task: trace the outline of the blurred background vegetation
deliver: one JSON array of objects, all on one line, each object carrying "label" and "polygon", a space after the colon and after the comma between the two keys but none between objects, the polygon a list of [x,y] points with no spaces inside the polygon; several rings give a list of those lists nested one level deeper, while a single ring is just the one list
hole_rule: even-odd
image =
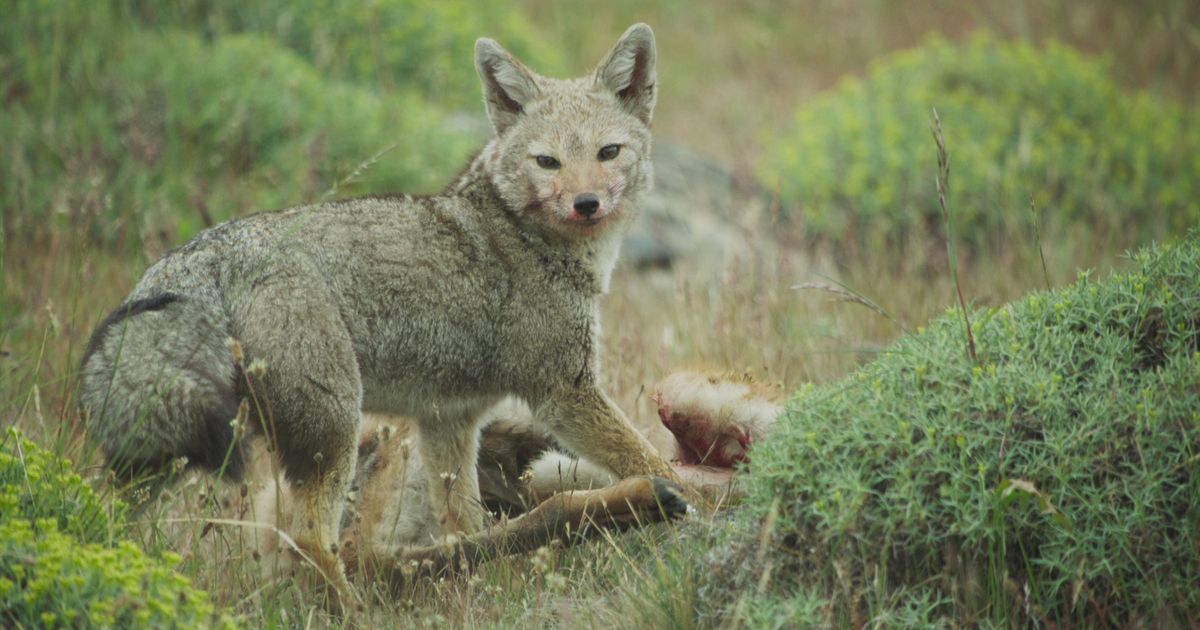
[{"label": "blurred background vegetation", "polygon": [[[366,2],[181,0],[177,2],[34,0],[11,3],[0,23],[0,226],[3,231],[0,345],[29,359],[47,322],[59,322],[76,338],[92,323],[39,311],[49,303],[94,312],[117,302],[143,267],[205,227],[236,216],[314,200],[376,192],[434,192],[488,136],[471,57],[475,37],[494,36],[541,72],[562,76],[585,72],[630,22],[647,21],[657,33],[662,91],[654,128],[661,143],[687,147],[727,169],[736,185],[768,198],[768,220],[749,227],[749,238],[781,243],[780,257],[806,258],[869,294],[882,290],[902,321],[922,321],[941,309],[943,289],[928,282],[946,273],[945,230],[936,201],[930,115],[939,108],[951,154],[951,207],[967,264],[966,277],[988,278],[973,296],[990,302],[1019,296],[1036,276],[1034,234],[1040,229],[1051,280],[1067,281],[1078,266],[1111,266],[1115,254],[1198,221],[1200,198],[1200,5],[1184,0],[1086,3],[1046,0],[994,3],[783,0],[556,2],[529,0],[514,3],[393,0]],[[853,362],[807,363],[783,377],[827,380]],[[701,338],[689,347],[707,361],[729,361],[729,353]],[[860,339],[887,340],[898,332],[884,322],[854,332]],[[751,208],[732,202],[719,210],[738,230]],[[106,296],[81,296],[62,287],[83,284],[114,287]],[[812,332],[787,323],[771,333],[790,337]],[[808,323],[822,334],[845,332],[838,324]],[[996,260],[1017,273],[993,275]],[[692,207],[671,209],[687,218]]]},{"label": "blurred background vegetation", "polygon": [[[1175,241],[1200,218],[1200,4],[1193,1],[726,0],[721,2],[376,0],[367,2],[186,0],[10,0],[0,15],[0,424],[13,423],[78,463],[90,484],[100,474],[77,429],[72,392],[75,363],[93,325],[125,296],[146,266],[205,227],[227,219],[303,202],[377,192],[438,190],[488,136],[471,55],[475,37],[493,36],[539,72],[568,77],[586,72],[631,22],[647,21],[657,33],[661,95],[654,123],[657,140],[706,156],[749,195],[719,212],[754,245],[756,257],[719,268],[682,266],[656,275],[624,270],[604,305],[606,378],[622,408],[653,417],[644,389],[669,370],[695,364],[741,369],[788,385],[836,380],[951,303],[945,229],[934,186],[936,156],[929,126],[934,107],[940,114],[951,159],[950,198],[967,300],[986,307],[1074,280],[1079,267],[1129,267],[1118,255],[1150,240]],[[384,617],[458,624],[557,625],[584,618],[592,625],[690,625],[701,608],[699,550],[683,547],[651,573],[625,557],[646,558],[649,551],[603,547],[554,560],[577,593],[545,598],[546,580],[516,564],[491,570],[502,590],[434,586]],[[279,626],[293,607],[286,598],[242,599],[259,586],[253,563],[234,554],[220,566],[151,526],[149,552],[181,551],[183,568],[217,603]],[[818,272],[852,288],[889,313],[803,297],[792,289]],[[784,466],[782,482],[764,475],[757,488],[804,494],[810,477],[840,484],[835,462],[814,460],[804,476]],[[829,619],[817,596],[748,608],[768,625],[804,609]],[[894,625],[934,619],[935,599],[897,603]],[[778,447],[783,462],[808,446],[806,428]],[[63,521],[56,531],[96,544]],[[1194,315],[1184,315],[1184,334],[1194,340]],[[785,521],[811,506],[784,505]],[[756,501],[756,513],[770,513],[770,497]],[[589,605],[596,592],[610,593],[604,606]],[[896,399],[913,390],[897,380]],[[813,413],[792,422],[825,422]]]},{"label": "blurred background vegetation", "polygon": [[658,32],[663,90],[656,125],[659,136],[698,149],[775,192],[797,230],[870,247],[938,229],[929,194],[927,129],[930,108],[941,107],[954,160],[964,225],[978,243],[1026,224],[1031,197],[1052,222],[1082,220],[1148,237],[1199,218],[1195,190],[1200,163],[1194,110],[1200,78],[1196,4],[1187,1],[1081,3],[1041,0],[1003,3],[735,0],[721,3],[445,2],[394,0],[346,4],[325,0],[242,2],[184,0],[177,2],[16,2],[0,25],[0,132],[6,144],[0,194],[5,234],[22,238],[82,224],[97,243],[135,253],[156,238],[161,246],[178,243],[206,225],[255,210],[365,191],[437,189],[485,137],[470,49],[481,33],[498,39],[540,71],[562,75],[587,69],[628,22],[648,21]]}]

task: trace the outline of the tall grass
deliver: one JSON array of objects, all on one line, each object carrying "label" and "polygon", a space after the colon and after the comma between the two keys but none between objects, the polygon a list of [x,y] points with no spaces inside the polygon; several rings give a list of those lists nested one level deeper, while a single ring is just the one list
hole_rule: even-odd
[{"label": "tall grass", "polygon": [[[1086,50],[1113,50],[1113,72],[1127,85],[1157,88],[1194,103],[1197,69],[1187,30],[1196,7],[1185,2],[1091,8],[1045,0],[1003,14],[988,6],[931,2],[897,8],[870,3],[737,2],[720,5],[613,3],[588,8],[529,0],[520,8],[416,5],[428,27],[417,40],[390,32],[404,3],[382,3],[340,15],[332,3],[308,2],[271,10],[231,3],[17,3],[0,19],[0,231],[0,423],[19,425],[32,439],[73,460],[86,483],[106,489],[105,472],[88,446],[74,406],[74,370],[87,336],[101,316],[121,301],[148,263],[208,224],[246,213],[335,195],[436,188],[486,130],[454,113],[477,100],[468,47],[474,35],[491,34],[550,72],[573,73],[587,68],[629,22],[648,20],[658,34],[663,97],[655,121],[658,137],[686,141],[749,173],[763,160],[762,138],[784,128],[795,106],[846,73],[861,74],[876,55],[922,41],[931,29],[956,39],[979,26],[1037,41],[1052,35]],[[762,226],[752,240],[784,244],[771,257],[745,256],[715,274],[686,267],[644,274],[621,269],[603,306],[605,377],[619,404],[631,413],[654,417],[646,391],[664,373],[690,365],[745,370],[769,381],[830,383],[879,356],[905,327],[915,329],[942,311],[952,290],[947,278],[890,258],[865,255],[848,260],[802,249],[778,223]],[[369,599],[362,625],[477,626],[549,625],[702,627],[725,624],[761,627],[781,619],[829,619],[827,594],[812,589],[763,593],[731,618],[705,580],[722,548],[707,514],[686,528],[629,532],[598,543],[488,563],[473,578],[421,583],[401,594],[365,589]],[[225,513],[218,500],[240,492],[189,476],[125,527],[149,554],[177,553],[179,571],[247,626],[339,625],[301,585],[263,576],[263,565],[232,526],[208,526],[207,518]],[[998,305],[1046,284],[1063,286],[1079,268],[1123,266],[1108,235],[1079,234],[1045,243],[1043,263],[1034,244],[1017,240],[986,256],[966,257],[958,273],[975,305]],[[902,597],[873,593],[879,624],[903,625],[933,618],[946,602],[934,593]],[[830,276],[893,316],[793,289],[796,284]],[[411,50],[379,50],[395,40],[414,43]]]}]

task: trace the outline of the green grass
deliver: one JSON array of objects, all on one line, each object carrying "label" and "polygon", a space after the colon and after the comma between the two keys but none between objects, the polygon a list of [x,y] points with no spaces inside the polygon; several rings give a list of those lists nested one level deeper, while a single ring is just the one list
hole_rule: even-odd
[{"label": "green grass", "polygon": [[324,78],[366,86],[377,92],[405,91],[417,93],[446,108],[475,110],[481,101],[474,66],[468,62],[477,37],[486,36],[501,41],[508,50],[550,76],[563,70],[560,53],[534,29],[521,12],[506,3],[453,1],[393,0],[349,6],[335,0],[269,1],[250,4],[228,0],[208,1],[186,0],[171,3],[129,2],[129,14],[148,26],[186,30],[214,39],[233,34],[254,34],[277,43],[295,53]]},{"label": "green grass", "polygon": [[28,439],[16,427],[10,427],[0,439],[0,521],[19,519],[31,522],[47,519],[55,520],[57,530],[86,542],[109,544],[121,536],[126,527],[124,502],[99,495],[76,471],[70,461]]},{"label": "green grass", "polygon": [[173,570],[179,556],[165,554],[160,558],[148,556],[134,543],[125,540],[112,547],[82,543],[76,538],[59,531],[53,519],[34,521],[11,519],[0,523],[0,620],[15,627],[125,627],[236,628],[229,616],[216,614],[206,592],[192,588],[191,580]]}]

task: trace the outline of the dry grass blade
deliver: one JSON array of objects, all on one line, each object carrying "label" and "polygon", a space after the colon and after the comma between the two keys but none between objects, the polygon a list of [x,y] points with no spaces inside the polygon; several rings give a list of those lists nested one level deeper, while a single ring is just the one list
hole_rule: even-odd
[{"label": "dry grass blade", "polygon": [[948,208],[947,199],[949,188],[949,160],[939,116],[935,107],[932,111],[934,123],[932,127],[932,133],[937,147],[939,172],[935,179],[937,187],[939,204],[946,224],[949,265],[963,319],[968,345],[968,354],[973,362],[978,362],[975,342],[965,301],[957,273],[957,262],[951,218]]},{"label": "dry grass blade", "polygon": [[1040,215],[1035,204],[1034,198],[1030,195],[1030,206],[1035,232],[1035,242],[1040,259],[1046,291],[1049,291],[1051,287],[1042,242],[1040,226]]},{"label": "dry grass blade", "polygon": [[340,181],[336,181],[322,196],[322,199],[328,199],[336,196],[342,188],[359,181],[364,173],[373,166],[384,156],[388,153],[397,148],[398,143],[394,142],[381,150],[374,155],[360,163],[353,171]]},{"label": "dry grass blade", "polygon": [[833,294],[843,301],[859,304],[881,315],[893,323],[905,333],[910,333],[908,327],[901,321],[877,303],[863,295],[843,285],[813,282],[809,282],[792,286],[792,290],[815,290]]}]

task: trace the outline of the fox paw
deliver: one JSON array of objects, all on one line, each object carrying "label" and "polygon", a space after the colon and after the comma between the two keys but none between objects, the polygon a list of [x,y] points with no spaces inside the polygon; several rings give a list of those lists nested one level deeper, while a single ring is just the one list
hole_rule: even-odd
[{"label": "fox paw", "polygon": [[693,509],[683,495],[683,488],[675,482],[659,477],[650,478],[653,488],[654,498],[661,513],[665,520],[672,520],[683,516]]}]

